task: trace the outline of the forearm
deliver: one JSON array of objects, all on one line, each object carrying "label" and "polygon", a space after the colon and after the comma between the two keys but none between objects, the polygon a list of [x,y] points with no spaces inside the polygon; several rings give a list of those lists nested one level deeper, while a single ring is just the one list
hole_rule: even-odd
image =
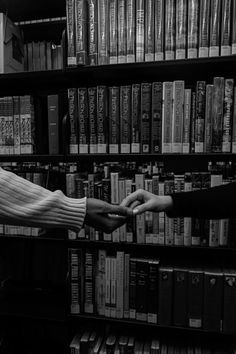
[{"label": "forearm", "polygon": [[86,198],[79,199],[69,198],[64,195],[61,191],[52,192],[42,187],[32,183],[10,172],[8,172],[0,168],[0,223],[31,226],[49,228],[55,227],[58,228],[68,228],[76,230],[80,230],[83,224],[86,211]]},{"label": "forearm", "polygon": [[172,217],[191,216],[189,217],[208,218],[216,219],[223,218],[229,218],[236,217],[236,183],[234,182],[228,184],[203,190],[190,192],[176,193],[172,195],[172,206],[167,213],[168,216]]}]

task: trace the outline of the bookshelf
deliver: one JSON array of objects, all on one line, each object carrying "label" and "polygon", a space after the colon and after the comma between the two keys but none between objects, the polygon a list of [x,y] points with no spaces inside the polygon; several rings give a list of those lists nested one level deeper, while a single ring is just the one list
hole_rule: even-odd
[{"label": "bookshelf", "polygon": [[[61,70],[26,72],[0,75],[0,95],[44,95],[63,92],[70,87],[102,85],[108,86],[147,82],[186,79],[189,86],[194,85],[197,80],[211,81],[216,76],[231,77],[236,78],[235,73],[236,55],[225,57],[218,57],[191,59],[170,60],[158,62],[135,63],[129,64],[90,66],[79,66],[75,68],[65,67]],[[234,334],[182,327],[164,326],[131,320],[106,318],[100,316],[84,314],[78,315],[69,315],[67,299],[63,298],[59,303],[59,307],[52,306],[53,300],[49,295],[42,308],[32,314],[32,308],[38,307],[37,301],[28,307],[22,307],[20,312],[9,304],[10,310],[0,311],[0,316],[4,318],[12,317],[25,318],[30,321],[39,321],[41,326],[46,322],[58,322],[63,326],[64,334],[70,331],[62,352],[68,352],[69,343],[80,324],[87,326],[92,322],[105,327],[109,323],[118,329],[125,328],[145,334],[158,332],[162,338],[172,337],[179,340],[188,337],[190,341],[219,344],[223,341],[234,344]],[[182,263],[190,264],[194,263],[199,265],[202,261],[212,265],[234,265],[236,250],[224,247],[215,248],[149,245],[130,243],[117,243],[101,241],[65,240],[66,236],[62,239],[55,237],[42,237],[38,239],[25,237],[14,237],[12,242],[30,243],[30,248],[37,247],[37,243],[58,243],[59,247],[70,248],[92,249],[96,250],[103,249],[111,251],[124,251],[140,257],[144,254],[150,257],[161,257],[165,262],[177,265],[180,257]],[[0,156],[0,162],[26,162],[57,163],[62,162],[79,163],[86,168],[94,162],[127,162],[134,161],[140,163],[148,161],[160,161],[164,163],[166,170],[174,170],[178,173],[183,173],[186,169],[186,165],[192,171],[206,170],[208,161],[236,162],[236,154],[228,153],[150,154],[78,154],[72,155],[65,151],[63,154],[53,155],[40,154],[32,155]],[[28,0],[20,1],[21,13],[17,12],[17,0],[12,0],[10,6],[9,17],[16,21],[20,22],[28,40],[46,38],[50,32],[57,42],[65,25],[65,7],[63,1],[58,1],[56,6],[44,1],[33,4]],[[0,242],[7,243],[11,241],[11,236],[0,237]],[[67,268],[68,256],[64,254],[63,263]],[[29,23],[34,17],[39,22]],[[50,17],[55,20],[47,21]],[[66,285],[66,276],[64,278]]]}]

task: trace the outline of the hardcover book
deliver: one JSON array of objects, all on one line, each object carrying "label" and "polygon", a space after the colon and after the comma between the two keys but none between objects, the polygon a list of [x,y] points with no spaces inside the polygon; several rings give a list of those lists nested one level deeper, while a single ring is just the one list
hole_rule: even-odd
[{"label": "hardcover book", "polygon": [[98,0],[87,0],[88,6],[88,10],[87,8],[88,14],[88,64],[91,65],[97,65],[98,63],[98,7]]},{"label": "hardcover book", "polygon": [[209,40],[210,20],[210,3],[212,3],[208,0],[200,0],[199,19],[199,57],[208,57],[209,55]]},{"label": "hardcover book", "polygon": [[117,11],[118,11],[117,15],[118,19],[117,21],[118,25],[117,35],[118,33],[118,63],[126,63],[127,59],[127,55],[126,26],[126,4],[125,0],[118,0]]},{"label": "hardcover book", "polygon": [[72,66],[76,65],[76,60],[75,41],[75,0],[66,0],[66,7],[67,27],[67,64],[68,66]]},{"label": "hardcover book", "polygon": [[188,272],[188,323],[189,327],[200,328],[202,327],[203,317],[203,271],[199,269],[190,269]]},{"label": "hardcover book", "polygon": [[199,0],[188,0],[188,30],[187,51],[187,58],[197,58],[198,56],[198,35],[199,29],[198,25],[199,13]]},{"label": "hardcover book", "polygon": [[135,28],[136,24],[135,17],[135,1],[137,0],[127,0],[126,3],[126,15],[127,33],[126,31],[127,37],[127,62],[130,63],[135,62],[136,47],[135,44]]},{"label": "hardcover book", "polygon": [[155,5],[154,12],[155,10],[154,23],[154,27],[155,38],[154,42],[155,44],[154,53],[154,57],[155,61],[165,60],[164,59],[164,37],[165,17],[165,11],[164,13],[165,8],[165,4],[164,0],[157,0],[155,1]]}]

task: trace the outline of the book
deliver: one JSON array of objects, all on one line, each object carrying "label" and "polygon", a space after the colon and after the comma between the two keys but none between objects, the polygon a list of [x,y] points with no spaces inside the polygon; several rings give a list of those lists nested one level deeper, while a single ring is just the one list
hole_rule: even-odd
[{"label": "book", "polygon": [[223,292],[223,275],[222,271],[218,270],[206,270],[204,273],[204,293],[203,316],[203,328],[208,331],[212,331],[219,332],[222,330],[222,314]]},{"label": "book", "polygon": [[233,0],[232,9],[232,20],[231,18],[232,24],[232,39],[231,37],[232,49],[231,54],[236,54],[236,4]]},{"label": "book", "polygon": [[[218,247],[219,245],[220,226],[220,220],[210,219],[209,228],[209,246],[212,247]],[[222,185],[222,175],[216,172],[212,172],[211,177],[210,186],[213,187],[219,186]]]},{"label": "book", "polygon": [[131,149],[131,135],[130,118],[131,114],[130,110],[131,106],[131,87],[132,86],[129,85],[125,86],[121,86],[120,89],[120,152],[123,153],[130,153]]},{"label": "book", "polygon": [[88,153],[89,141],[89,134],[88,113],[88,99],[87,88],[78,88],[78,113],[79,133],[79,140],[78,138],[79,146],[79,153],[83,153],[87,154]]},{"label": "book", "polygon": [[[145,221],[144,214],[140,214],[136,216],[136,242],[139,243],[145,243]],[[135,173],[135,186],[136,190],[142,188],[140,189],[144,189],[144,174],[137,173],[136,175]]]},{"label": "book", "polygon": [[[25,96],[20,96],[20,121],[21,127],[20,131],[21,137],[20,135],[21,147],[21,154],[30,154],[34,153],[35,149],[35,114],[33,97],[29,95],[23,95]],[[52,139],[53,141],[53,136]]]},{"label": "book", "polygon": [[107,112],[108,108],[107,106],[108,102],[107,97],[107,87],[105,86],[99,85],[97,88],[97,144],[98,144],[97,148],[97,152],[100,153],[105,153],[107,152],[108,142],[108,135]]},{"label": "book", "polygon": [[75,0],[66,0],[66,14],[67,22],[66,20],[67,26],[67,64],[68,66],[72,66],[76,65],[76,60],[75,41]]},{"label": "book", "polygon": [[78,314],[83,312],[83,296],[82,298],[83,290],[83,269],[82,267],[83,263],[82,254],[82,250],[80,249],[73,249],[71,248],[68,250],[69,254],[69,268],[70,290],[70,310],[71,314]]},{"label": "book", "polygon": [[232,0],[222,0],[221,17],[221,25],[220,29],[221,33],[220,48],[220,55],[223,56],[231,55],[231,27],[232,29],[231,22]]},{"label": "book", "polygon": [[136,47],[135,46],[135,28],[136,24],[135,17],[135,1],[137,0],[127,0],[126,3],[126,23],[127,29],[126,33],[127,37],[126,39],[127,45],[127,63],[130,63],[135,62]]},{"label": "book", "polygon": [[148,260],[148,297],[149,301],[147,303],[147,322],[152,323],[157,323],[158,311],[158,274],[159,260]]},{"label": "book", "polygon": [[162,326],[167,326],[171,325],[172,321],[172,317],[173,285],[173,267],[161,266],[159,267],[158,278],[158,300],[159,298],[158,305],[158,324]]},{"label": "book", "polygon": [[123,314],[124,315],[123,317],[127,319],[129,318],[129,310],[130,312],[129,303],[129,290],[130,278],[129,280],[130,270],[129,268],[130,264],[130,254],[126,253],[124,255],[124,283],[123,287],[124,291],[124,295]]},{"label": "book", "polygon": [[213,92],[212,113],[212,152],[222,152],[222,138],[223,118],[223,112],[224,90],[224,78],[222,77],[215,77],[213,81]]},{"label": "book", "polygon": [[172,113],[173,109],[172,105],[173,91],[173,82],[163,82],[163,86],[162,107],[162,153],[171,153],[172,151]]},{"label": "book", "polygon": [[195,152],[195,132],[195,125],[196,107],[196,94],[195,90],[192,90],[191,95],[191,115],[190,138],[190,152],[193,153]]},{"label": "book", "polygon": [[154,51],[154,60],[157,61],[164,60],[164,36],[165,18],[165,14],[164,9],[165,11],[165,5],[164,0],[156,0],[155,2],[154,9],[155,13],[154,18],[154,31],[155,35],[154,44],[155,44]]},{"label": "book", "polygon": [[154,33],[154,9],[155,1],[153,0],[146,0],[145,5],[145,9],[144,30],[144,55],[145,61],[153,61],[154,59],[154,47],[155,43],[154,38],[155,38]]},{"label": "book", "polygon": [[234,84],[234,79],[225,79],[224,95],[223,108],[223,118],[222,139],[222,152],[231,152],[232,138],[232,132],[233,104]]},{"label": "book", "polygon": [[144,28],[145,8],[145,4],[144,0],[136,0],[136,42],[136,62],[143,62],[145,58],[144,40],[145,26]]},{"label": "book", "polygon": [[235,301],[234,301],[236,294],[236,273],[235,269],[231,269],[229,270],[225,270],[224,272],[223,289],[224,287],[223,294],[223,331],[229,333],[235,333],[236,331],[236,325],[235,321],[236,311]]},{"label": "book", "polygon": [[109,17],[109,63],[112,64],[117,64],[118,60],[118,15],[117,0],[111,0],[113,1],[109,1],[109,11],[108,9]]},{"label": "book", "polygon": [[236,90],[234,86],[233,104],[233,110],[232,127],[232,153],[235,153],[236,151]]},{"label": "book", "polygon": [[69,153],[72,154],[77,154],[79,150],[78,147],[79,147],[78,142],[78,120],[77,116],[78,112],[77,111],[78,107],[77,94],[77,89],[75,88],[69,88],[68,91],[68,109],[70,128],[70,132],[69,149]]},{"label": "book", "polygon": [[140,98],[141,88],[140,84],[132,84],[131,93],[131,145],[131,153],[140,153],[141,135],[141,117],[140,102]]},{"label": "book", "polygon": [[203,317],[203,271],[200,269],[190,269],[188,272],[188,323],[189,327],[200,328],[202,327]]},{"label": "book", "polygon": [[98,253],[97,267],[96,278],[96,294],[95,292],[96,299],[97,311],[99,315],[104,316],[105,316],[105,312],[106,292],[106,251],[99,248]]},{"label": "book", "polygon": [[19,155],[21,152],[20,146],[21,148],[20,139],[20,101],[20,97],[18,96],[13,96],[13,122],[14,140],[14,153],[15,155]]},{"label": "book", "polygon": [[98,63],[98,0],[87,0],[88,22],[88,64],[91,65],[97,65]]},{"label": "book", "polygon": [[[184,246],[191,246],[192,242],[192,218],[190,217],[184,217]],[[192,178],[191,173],[185,173],[184,180],[184,191],[187,192],[192,191]]]},{"label": "book", "polygon": [[97,0],[98,2],[98,63],[99,65],[103,65],[108,64],[108,23],[109,25],[108,16],[108,0]]},{"label": "book", "polygon": [[171,125],[172,127],[172,144],[171,151],[174,153],[180,153],[182,152],[183,144],[182,146],[183,137],[182,139],[183,133],[183,113],[185,88],[185,84],[183,80],[177,80],[173,82],[173,100],[172,121]]},{"label": "book", "polygon": [[97,153],[98,148],[97,145],[97,116],[96,118],[97,110],[97,87],[89,87],[87,91],[88,99],[88,107],[89,135],[89,153],[93,154]]},{"label": "book", "polygon": [[76,0],[75,3],[75,33],[76,35],[75,40],[76,62],[77,65],[83,65],[87,64],[88,59],[87,46],[87,1],[85,0]]},{"label": "book", "polygon": [[136,279],[137,275],[136,268],[136,259],[134,258],[130,258],[129,271],[129,318],[132,319],[136,319]]},{"label": "book", "polygon": [[176,49],[175,58],[178,59],[185,59],[186,57],[187,41],[187,0],[176,0],[176,22],[175,20],[176,26]]},{"label": "book", "polygon": [[117,30],[118,38],[118,49],[117,53],[118,57],[118,63],[126,63],[127,59],[127,53],[126,44],[127,46],[126,39],[126,4],[125,0],[118,0],[117,9],[117,18],[118,18],[117,22],[118,26]]},{"label": "book", "polygon": [[5,115],[6,120],[5,124],[6,128],[5,135],[5,146],[6,154],[11,155],[13,155],[14,151],[14,129],[13,110],[13,97],[11,96],[7,96],[5,99],[5,103],[6,117]]},{"label": "book", "polygon": [[209,40],[210,20],[210,1],[208,0],[200,0],[199,19],[199,57],[208,57],[209,55]]},{"label": "book", "polygon": [[124,271],[125,273],[124,264],[124,252],[122,251],[117,251],[116,262],[116,285],[117,283],[116,290],[116,317],[120,319],[123,318],[124,314]]},{"label": "book", "polygon": [[[183,246],[184,244],[184,218],[182,217],[176,217],[178,218],[174,218],[174,231],[173,229],[174,237],[174,244],[178,246]],[[175,174],[174,177],[174,193],[178,193],[186,191],[185,190],[185,178],[184,174],[178,174],[180,175]]]},{"label": "book", "polygon": [[183,145],[182,151],[184,154],[190,152],[190,144],[191,124],[191,97],[192,97],[191,93],[191,89],[185,89],[184,94],[184,104],[183,111],[184,109],[183,116],[183,139],[182,137],[183,143],[182,147]]},{"label": "book", "polygon": [[108,88],[109,94],[108,93],[109,106],[108,110],[109,118],[109,153],[117,153],[119,152],[120,142],[120,88],[118,87],[113,86]]},{"label": "book", "polygon": [[165,52],[165,60],[171,60],[175,59],[175,10],[176,12],[175,2],[174,2],[170,0],[166,0],[165,3],[165,46],[164,44]]},{"label": "book", "polygon": [[150,83],[142,83],[141,86],[141,153],[150,153],[151,135],[151,112],[152,84]]},{"label": "book", "polygon": [[148,285],[149,265],[148,260],[144,259],[137,259],[136,262],[136,319],[140,321],[147,321],[147,317],[148,311],[147,307],[148,289]]},{"label": "book", "polygon": [[120,265],[118,264],[117,263],[117,258],[115,257],[111,257],[111,292],[110,311],[110,317],[115,318],[116,318],[117,302],[117,275],[119,271],[116,267]]},{"label": "book", "polygon": [[196,88],[196,113],[195,118],[194,139],[195,144],[194,148],[194,152],[197,153],[202,153],[204,150],[204,138],[205,118],[205,108],[206,88],[206,82],[204,81],[197,81]]},{"label": "book", "polygon": [[220,22],[221,6],[221,0],[211,0],[211,8],[210,13],[211,11],[210,30],[210,40],[209,55],[210,57],[219,56],[220,52],[220,26],[221,20]]},{"label": "book", "polygon": [[175,267],[173,271],[173,321],[173,325],[182,327],[186,327],[187,325],[187,317],[188,305],[187,307],[188,300],[187,295],[188,297],[188,273],[187,269],[183,268],[179,268]]},{"label": "book", "polygon": [[199,17],[199,0],[188,0],[188,27],[187,31],[188,35],[187,44],[187,58],[197,58],[198,56],[198,35],[199,29],[198,25]]},{"label": "book", "polygon": [[112,257],[110,256],[106,256],[105,261],[105,317],[111,317],[111,261]]},{"label": "book", "polygon": [[209,84],[207,84],[206,87],[206,94],[205,113],[205,119],[204,138],[204,152],[208,153],[211,152],[212,146],[212,118],[213,98],[213,85]]},{"label": "book", "polygon": [[23,35],[21,31],[19,26],[15,25],[3,12],[0,12],[0,69],[0,73],[8,73],[15,72],[24,71],[24,48]]},{"label": "book", "polygon": [[94,314],[95,292],[94,276],[95,272],[95,255],[93,251],[88,249],[85,251],[84,262],[84,312],[87,313]]},{"label": "book", "polygon": [[161,144],[162,122],[162,83],[160,82],[153,82],[152,85],[152,89],[151,110],[151,141],[150,152],[153,153],[161,153]]}]

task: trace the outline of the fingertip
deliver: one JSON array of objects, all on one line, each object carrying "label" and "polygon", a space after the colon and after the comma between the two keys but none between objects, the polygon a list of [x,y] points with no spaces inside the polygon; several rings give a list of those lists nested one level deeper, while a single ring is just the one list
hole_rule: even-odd
[{"label": "fingertip", "polygon": [[138,214],[139,212],[139,210],[137,209],[133,209],[133,214],[134,216]]}]

